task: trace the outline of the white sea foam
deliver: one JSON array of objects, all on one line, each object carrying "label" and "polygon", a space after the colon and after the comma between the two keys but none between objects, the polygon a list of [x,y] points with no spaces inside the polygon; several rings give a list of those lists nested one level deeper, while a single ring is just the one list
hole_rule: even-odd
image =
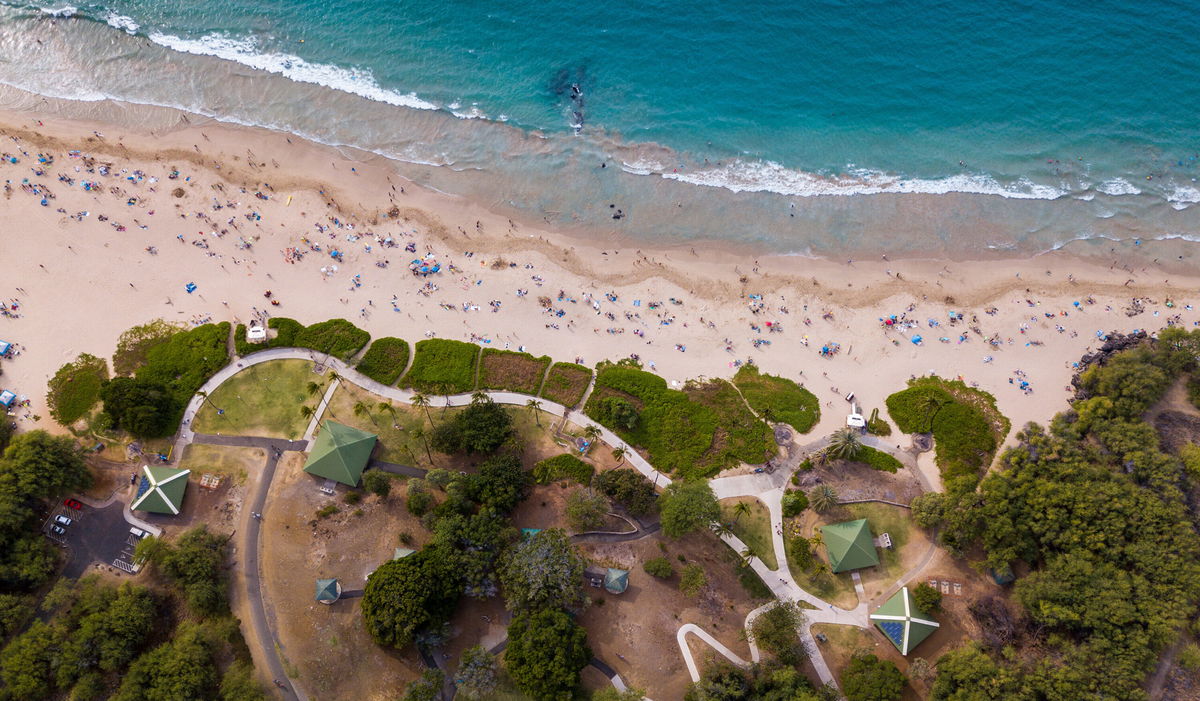
[{"label": "white sea foam", "polygon": [[624,172],[636,175],[650,175],[662,172],[666,167],[657,161],[638,159],[631,162],[622,161],[621,168]]},{"label": "white sea foam", "polygon": [[49,7],[45,7],[39,8],[41,13],[58,18],[69,18],[75,16],[78,11],[78,8],[69,5],[65,5],[59,8]]},{"label": "white sea foam", "polygon": [[1200,202],[1200,189],[1194,186],[1176,184],[1166,195],[1167,200],[1174,204],[1183,205],[1175,209],[1181,209],[1190,204]]},{"label": "white sea foam", "polygon": [[[1010,185],[1002,185],[990,176],[961,174],[935,179],[905,178],[873,170],[855,169],[845,175],[827,176],[791,169],[770,161],[749,162],[738,160],[722,167],[681,172],[667,172],[664,167],[654,170],[662,177],[692,184],[723,188],[735,192],[770,192],[783,195],[807,197],[824,196],[843,196],[863,194],[939,194],[958,193],[992,195],[1015,199],[1036,199],[1051,200],[1067,195],[1066,191],[1048,185],[1038,184],[1023,178]],[[636,164],[624,164],[634,169]]]},{"label": "white sea foam", "polygon": [[1100,192],[1111,196],[1132,195],[1141,194],[1141,190],[1136,187],[1127,181],[1120,178],[1113,178],[1102,183],[1094,188]]},{"label": "white sea foam", "polygon": [[110,10],[105,17],[106,23],[111,27],[122,30],[131,35],[135,35],[140,27],[132,18],[118,14]]},{"label": "white sea foam", "polygon": [[297,56],[280,53],[264,53],[259,51],[253,41],[248,39],[235,39],[221,34],[212,34],[196,40],[158,33],[150,33],[149,40],[179,52],[216,57],[236,62],[263,71],[284,76],[293,81],[319,85],[388,104],[418,109],[438,109],[437,105],[428,102],[411,93],[406,94],[382,88],[369,71],[308,62]]}]

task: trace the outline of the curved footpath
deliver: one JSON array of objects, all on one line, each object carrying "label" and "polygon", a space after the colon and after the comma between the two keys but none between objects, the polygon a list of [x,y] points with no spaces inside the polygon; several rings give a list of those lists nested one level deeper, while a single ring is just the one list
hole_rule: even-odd
[{"label": "curved footpath", "polygon": [[[179,459],[187,445],[194,442],[222,445],[249,445],[268,449],[267,463],[252,495],[250,512],[264,513],[270,484],[282,450],[305,450],[333,390],[327,391],[303,441],[248,437],[195,434],[191,423],[209,394],[238,372],[257,364],[279,360],[298,359],[325,364],[343,378],[375,394],[399,403],[409,403],[416,392],[380,384],[335,357],[318,359],[316,351],[293,348],[271,348],[236,359],[213,375],[186,406],[172,455]],[[770,570],[756,557],[749,563],[778,600],[803,601],[816,608],[805,612],[807,620],[797,632],[810,652],[810,659],[823,684],[836,683],[808,628],[813,622],[868,627],[867,602],[862,600],[853,610],[840,609],[799,587],[786,566],[779,570]],[[281,645],[270,623],[261,583],[259,552],[261,534],[259,521],[246,512],[240,541],[243,563],[242,574],[245,596],[251,615],[248,623],[265,659],[260,661],[276,680],[288,679],[279,654]],[[823,446],[825,438],[803,447],[785,468],[771,474],[761,473],[713,479],[709,482],[718,499],[750,495],[764,502],[769,511],[777,562],[787,563],[782,530],[781,501],[788,479],[800,455]],[[540,411],[569,420],[582,427],[595,426],[605,444],[626,449],[626,461],[656,485],[670,483],[670,477],[654,469],[639,453],[608,429],[583,414],[551,401],[515,392],[487,391],[486,395],[495,403],[525,406],[531,398],[541,402]],[[737,665],[749,665],[696,624],[684,624],[677,633],[677,640],[693,681],[700,679],[699,671],[686,642],[686,635],[696,635]],[[913,456],[871,436],[863,443],[892,454],[921,477]],[[472,393],[452,395],[428,395],[431,406],[464,406],[472,403]],[[745,551],[745,544],[735,536],[726,533],[721,539],[738,553]],[[772,603],[752,610],[746,619],[746,627]],[[902,581],[914,575],[932,557],[929,553],[918,566],[905,575]],[[292,681],[291,690],[299,700],[307,699],[302,690]],[[758,647],[750,645],[752,662],[759,659]],[[616,674],[609,675],[619,690],[624,685]],[[922,476],[922,485],[929,486]]]}]

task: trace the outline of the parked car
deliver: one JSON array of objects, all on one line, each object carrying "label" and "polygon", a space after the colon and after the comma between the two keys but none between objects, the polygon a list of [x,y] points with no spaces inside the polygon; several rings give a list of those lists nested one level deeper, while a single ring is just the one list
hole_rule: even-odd
[{"label": "parked car", "polygon": [[82,507],[82,503],[77,500],[68,498],[64,501],[64,505],[74,510],[80,510]]},{"label": "parked car", "polygon": [[53,518],[55,522],[63,526],[70,526],[73,520],[63,515],[57,515]]},{"label": "parked car", "polygon": [[141,539],[147,536],[147,534],[144,530],[134,527],[130,529],[130,533],[135,537]]},{"label": "parked car", "polygon": [[64,528],[58,525],[51,525],[51,531],[58,535],[65,535],[66,532]]}]

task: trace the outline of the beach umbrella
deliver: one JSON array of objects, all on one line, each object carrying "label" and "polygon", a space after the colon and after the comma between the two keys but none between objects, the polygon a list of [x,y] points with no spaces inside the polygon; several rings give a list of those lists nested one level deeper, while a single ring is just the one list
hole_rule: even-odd
[{"label": "beach umbrella", "polygon": [[923,340],[923,338],[919,335],[915,335],[911,338],[911,342],[915,345],[919,345]]}]

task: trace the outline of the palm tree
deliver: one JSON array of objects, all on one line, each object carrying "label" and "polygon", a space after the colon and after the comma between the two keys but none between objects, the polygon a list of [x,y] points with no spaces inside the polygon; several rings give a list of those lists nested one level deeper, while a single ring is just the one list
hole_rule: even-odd
[{"label": "palm tree", "polygon": [[729,526],[719,522],[714,522],[711,527],[713,533],[717,535],[717,537],[722,538],[733,534]]},{"label": "palm tree", "polygon": [[202,408],[206,403],[212,404],[219,413],[224,411],[208,400],[210,397],[209,393],[202,390],[200,390],[195,393],[203,399],[201,404]]},{"label": "palm tree", "polygon": [[428,396],[420,392],[415,392],[409,401],[416,407],[424,408],[428,420],[431,426],[432,424],[432,420],[429,411],[430,401]]},{"label": "palm tree", "polygon": [[811,491],[809,496],[810,504],[814,511],[819,513],[823,513],[838,505],[838,496],[836,491],[830,486],[826,484],[820,484]]},{"label": "palm tree", "polygon": [[353,411],[354,415],[361,418],[361,417],[365,416],[370,419],[372,424],[377,427],[377,424],[370,411],[369,405],[363,401],[357,401],[353,407]]},{"label": "palm tree", "polygon": [[597,426],[593,425],[587,425],[583,431],[583,435],[589,442],[593,442],[600,436],[601,432]]},{"label": "palm tree", "polygon": [[393,428],[398,427],[396,412],[394,406],[389,402],[385,401],[381,401],[376,404],[376,410],[380,412],[389,414],[393,422]]},{"label": "palm tree", "polygon": [[749,514],[751,510],[748,503],[743,501],[736,504],[733,509],[733,512],[735,516],[734,523],[736,524],[741,517]]},{"label": "palm tree", "polygon": [[850,428],[845,428],[836,432],[831,436],[829,444],[826,449],[830,457],[843,460],[852,460],[858,456],[863,447],[858,432]]},{"label": "palm tree", "polygon": [[434,463],[432,456],[428,439],[428,432],[422,427],[418,427],[412,431],[412,435],[420,440],[422,440],[427,453],[427,456],[431,465]]},{"label": "palm tree", "polygon": [[315,416],[316,412],[316,408],[306,405],[302,405],[299,409],[301,416],[306,419],[311,421],[314,416]]},{"label": "palm tree", "polygon": [[311,397],[315,397],[320,394],[322,390],[322,385],[314,381],[309,381],[306,386],[307,395]]},{"label": "palm tree", "polygon": [[333,370],[328,371],[328,375],[330,382],[339,382],[342,378],[339,373]]},{"label": "palm tree", "polygon": [[739,552],[742,566],[749,567],[756,556],[752,549],[748,545]]},{"label": "palm tree", "polygon": [[623,464],[625,457],[628,453],[628,449],[624,446],[617,446],[612,452],[613,458],[618,460],[618,466]]},{"label": "palm tree", "polygon": [[475,390],[471,396],[471,403],[474,405],[488,403],[492,401],[489,395],[484,390]]},{"label": "palm tree", "polygon": [[529,399],[526,403],[526,407],[531,410],[535,417],[535,421],[540,429],[540,412],[542,407],[542,403],[535,399]]},{"label": "palm tree", "polygon": [[919,412],[928,416],[928,431],[932,431],[933,423],[937,414],[948,403],[946,399],[934,394],[928,394],[919,398],[916,404]]}]

